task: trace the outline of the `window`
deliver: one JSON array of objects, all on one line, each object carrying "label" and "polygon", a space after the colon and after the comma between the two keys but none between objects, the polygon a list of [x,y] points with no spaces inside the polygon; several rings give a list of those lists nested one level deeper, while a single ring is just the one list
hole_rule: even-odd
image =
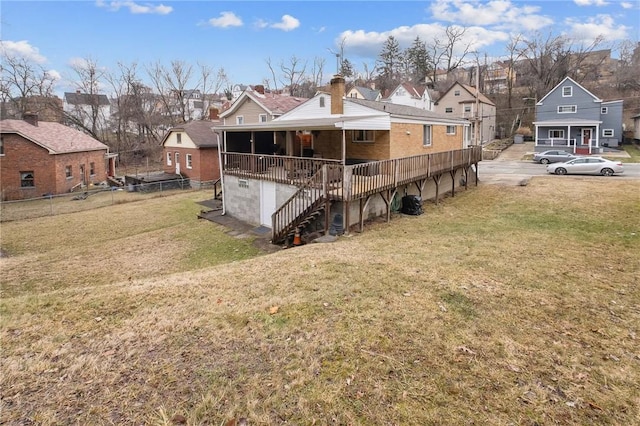
[{"label": "window", "polygon": [[244,125],[244,117],[242,116],[237,116],[236,119],[236,124],[242,125],[243,123]]},{"label": "window", "polygon": [[172,156],[171,152],[167,152],[166,163],[167,166],[171,166],[172,164]]},{"label": "window", "polygon": [[260,123],[264,123],[267,122],[267,114],[259,114],[259,121]]},{"label": "window", "polygon": [[573,87],[571,86],[565,86],[563,87],[562,88],[562,96],[565,97],[571,97],[572,95],[572,91]]},{"label": "window", "polygon": [[557,111],[559,114],[566,113],[576,113],[577,111],[577,106],[575,105],[560,105],[557,107]]},{"label": "window", "polygon": [[453,109],[452,107],[449,107],[445,108],[445,113],[453,113]]},{"label": "window", "polygon": [[549,139],[564,139],[564,130],[562,129],[551,129],[553,130],[549,130],[548,135]]},{"label": "window", "polygon": [[372,130],[354,130],[353,133],[353,142],[374,142],[374,131]]},{"label": "window", "polygon": [[423,128],[423,146],[427,147],[432,145],[432,126],[430,125],[424,125]]},{"label": "window", "polygon": [[614,135],[614,130],[612,129],[603,129],[602,132],[602,136],[605,137],[613,137]]},{"label": "window", "polygon": [[446,134],[449,135],[455,135],[456,133],[456,126],[446,126]]},{"label": "window", "polygon": [[182,142],[181,138],[182,134],[181,133],[177,133],[176,136],[176,142],[177,144],[181,144]]},{"label": "window", "polygon": [[608,107],[602,107],[601,110],[601,114],[608,114]]},{"label": "window", "polygon": [[[319,107],[324,108],[325,106],[325,97],[323,96],[322,95],[319,99]],[[357,98],[357,95],[356,96]]]},{"label": "window", "polygon": [[467,113],[471,112],[471,106],[469,105],[465,105],[464,108],[464,112]]},{"label": "window", "polygon": [[192,155],[190,154],[186,154],[186,166],[188,169],[192,169]]},{"label": "window", "polygon": [[177,167],[180,163],[180,154],[181,153],[177,152],[175,154],[175,163]]},{"label": "window", "polygon": [[454,96],[460,96],[460,92],[459,90],[455,90],[454,92]]},{"label": "window", "polygon": [[90,165],[90,169],[89,167],[90,173],[91,176],[95,176],[95,163],[91,162]]},{"label": "window", "polygon": [[20,171],[21,188],[26,188],[35,187],[34,171],[23,171],[21,173]]},{"label": "window", "polygon": [[4,141],[2,137],[0,137],[0,156],[4,155]]},{"label": "window", "polygon": [[72,170],[72,166],[69,165],[65,167],[65,175],[67,179],[71,178],[73,177]]}]

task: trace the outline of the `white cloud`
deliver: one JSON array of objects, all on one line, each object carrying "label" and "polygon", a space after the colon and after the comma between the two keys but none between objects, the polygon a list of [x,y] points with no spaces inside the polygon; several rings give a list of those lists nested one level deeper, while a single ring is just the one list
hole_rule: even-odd
[{"label": "white cloud", "polygon": [[107,2],[103,0],[96,0],[96,6],[105,8],[111,11],[118,11],[122,8],[128,8],[132,14],[154,14],[165,15],[169,14],[173,11],[173,7],[161,4],[157,5],[148,4],[139,4],[132,1],[113,1]]},{"label": "white cloud", "polygon": [[[424,42],[428,44],[436,39],[446,40],[446,26],[436,23],[432,24],[419,24],[412,26],[403,26],[382,32],[366,32],[362,30],[350,30],[342,32],[335,40],[336,46],[340,45],[343,39],[345,43],[345,48],[349,54],[369,58],[376,58],[389,36],[393,36],[398,42],[402,49],[409,47],[418,36]],[[503,42],[509,39],[509,33],[491,30],[476,26],[472,27],[466,27],[462,39],[457,46],[462,49],[470,45],[470,50],[480,50],[497,42]]]},{"label": "white cloud", "polygon": [[585,22],[579,22],[573,18],[569,18],[565,20],[565,24],[570,27],[569,33],[574,39],[583,41],[588,43],[593,41],[600,36],[604,38],[605,41],[609,42],[617,40],[623,40],[628,38],[628,32],[631,28],[619,24],[614,18],[609,15],[598,15],[590,18]]},{"label": "white cloud", "polygon": [[3,55],[14,57],[19,57],[40,64],[47,63],[47,58],[39,53],[39,49],[31,45],[28,41],[24,40],[15,42],[15,41],[0,40],[0,48]]},{"label": "white cloud", "polygon": [[292,31],[300,26],[300,21],[294,17],[290,15],[283,15],[280,22],[271,25],[271,27],[276,29],[280,29],[284,31]]},{"label": "white cloud", "polygon": [[221,13],[219,18],[211,18],[208,22],[211,26],[223,28],[234,27],[238,27],[243,25],[243,20],[232,12],[226,11]]},{"label": "white cloud", "polygon": [[620,4],[623,9],[630,9],[634,8],[634,4],[629,2],[621,2]]},{"label": "white cloud", "polygon": [[574,0],[574,3],[579,6],[605,6],[609,4],[610,3],[604,0]]},{"label": "white cloud", "polygon": [[553,19],[547,16],[541,15],[539,6],[517,6],[509,0],[494,0],[484,3],[478,1],[460,0],[438,0],[433,2],[430,8],[432,14],[435,19],[447,22],[453,22],[466,26],[491,26],[504,29],[513,29],[518,31],[529,30],[537,30],[553,23]]}]

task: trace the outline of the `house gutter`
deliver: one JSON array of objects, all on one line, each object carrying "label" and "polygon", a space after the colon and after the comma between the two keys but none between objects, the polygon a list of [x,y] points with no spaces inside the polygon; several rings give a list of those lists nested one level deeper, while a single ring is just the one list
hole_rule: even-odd
[{"label": "house gutter", "polygon": [[[225,216],[226,210],[225,204],[224,187],[224,178],[222,158],[221,151],[220,134],[218,132],[214,132],[217,138],[218,146],[218,157],[219,163],[220,179],[222,195],[222,210],[221,215]],[[215,196],[215,186],[214,188],[214,198]]]}]

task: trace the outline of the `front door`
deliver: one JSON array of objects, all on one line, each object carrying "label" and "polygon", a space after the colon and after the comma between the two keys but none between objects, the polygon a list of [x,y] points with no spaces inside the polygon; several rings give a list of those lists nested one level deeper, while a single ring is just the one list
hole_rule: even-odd
[{"label": "front door", "polygon": [[176,174],[180,174],[180,155],[177,151],[175,154],[175,172]]}]

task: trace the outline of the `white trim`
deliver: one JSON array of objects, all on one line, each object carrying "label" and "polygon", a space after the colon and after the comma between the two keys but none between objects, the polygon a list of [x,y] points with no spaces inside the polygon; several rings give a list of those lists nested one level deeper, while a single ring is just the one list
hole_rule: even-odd
[{"label": "white trim", "polygon": [[[573,114],[577,113],[577,105],[557,105],[557,114]],[[573,109],[570,111],[566,111],[560,110],[565,108],[569,108]]]},{"label": "white trim", "polygon": [[[602,137],[614,137],[615,134],[614,129],[604,129],[603,127],[602,132]],[[609,134],[605,134],[609,132],[611,133]]]}]

